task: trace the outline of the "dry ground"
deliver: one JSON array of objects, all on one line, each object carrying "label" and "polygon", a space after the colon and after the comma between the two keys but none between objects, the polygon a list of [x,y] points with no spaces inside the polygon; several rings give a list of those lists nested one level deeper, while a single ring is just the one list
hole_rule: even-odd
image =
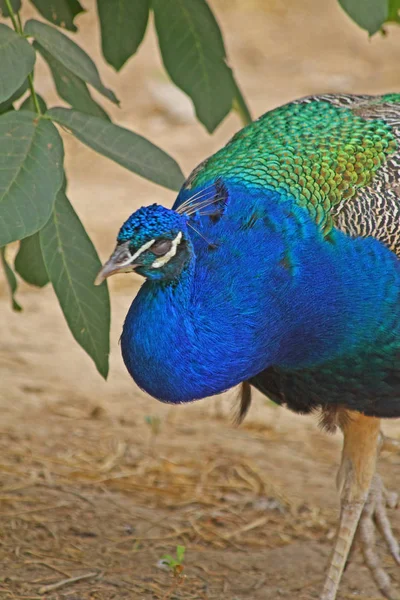
[{"label": "dry ground", "polygon": [[[231,407],[235,401],[235,393],[183,407],[165,407],[138,390],[125,372],[117,344],[122,321],[140,282],[133,275],[111,281],[113,313],[111,372],[108,382],[101,381],[87,356],[73,343],[51,290],[37,291],[22,285],[18,298],[24,306],[23,314],[12,314],[4,281],[0,288],[1,433],[0,448],[0,596],[8,600],[32,599],[65,600],[158,599],[239,600],[317,598],[334,530],[337,507],[334,476],[339,457],[340,437],[319,432],[314,418],[302,418],[274,406],[258,395],[246,424],[237,430],[231,423]],[[347,19],[333,0],[288,0],[212,0],[225,34],[229,55],[255,115],[295,97],[316,92],[339,91],[375,93],[400,90],[400,30],[393,28],[388,39],[376,37],[371,41]],[[108,107],[114,119],[149,137],[176,157],[187,172],[218,147],[241,125],[234,114],[210,138],[193,119],[184,100],[163,78],[154,37],[150,32],[139,53],[118,76],[103,64],[101,70],[105,80],[121,97],[122,109]],[[66,135],[69,194],[104,259],[110,253],[118,226],[137,206],[155,201],[171,205],[174,195],[138,178],[97,155]],[[357,553],[344,578],[339,598],[379,598]],[[91,1],[83,2],[90,11],[79,19],[83,44],[100,63],[99,42]],[[183,574],[177,578],[156,566],[165,553],[173,554],[178,544],[186,546]],[[400,456],[383,457],[380,467],[386,481],[395,487],[399,482]],[[39,65],[38,90],[46,97],[54,95],[47,71]],[[400,575],[388,558],[384,560],[400,588]],[[386,430],[400,437],[400,423],[387,423]],[[394,514],[395,531],[400,536],[400,517]],[[63,580],[83,576],[79,581],[62,584]]]}]

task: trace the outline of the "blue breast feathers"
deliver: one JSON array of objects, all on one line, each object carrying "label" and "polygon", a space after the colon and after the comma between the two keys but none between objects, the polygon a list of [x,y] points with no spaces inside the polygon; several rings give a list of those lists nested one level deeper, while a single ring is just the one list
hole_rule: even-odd
[{"label": "blue breast feathers", "polygon": [[[375,344],[383,336],[399,339],[400,305],[400,272],[398,258],[375,239],[353,239],[335,230],[327,240],[305,210],[295,205],[291,198],[273,191],[244,188],[234,182],[224,181],[226,193],[217,216],[193,214],[183,234],[190,250],[187,263],[177,279],[160,282],[147,279],[132,304],[124,325],[121,343],[125,364],[138,385],[154,397],[166,402],[185,402],[215,394],[227,389],[271,366],[300,369],[312,367]],[[183,203],[192,190],[181,194],[178,205]]]}]

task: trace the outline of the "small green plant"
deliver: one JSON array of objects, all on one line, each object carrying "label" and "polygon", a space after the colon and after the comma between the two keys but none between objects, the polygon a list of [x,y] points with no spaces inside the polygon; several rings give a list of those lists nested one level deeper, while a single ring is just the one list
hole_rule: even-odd
[{"label": "small green plant", "polygon": [[185,546],[178,545],[176,548],[176,558],[168,554],[163,556],[160,560],[160,565],[165,568],[166,568],[173,573],[174,577],[179,577],[182,573],[184,568],[183,563],[186,549]]}]

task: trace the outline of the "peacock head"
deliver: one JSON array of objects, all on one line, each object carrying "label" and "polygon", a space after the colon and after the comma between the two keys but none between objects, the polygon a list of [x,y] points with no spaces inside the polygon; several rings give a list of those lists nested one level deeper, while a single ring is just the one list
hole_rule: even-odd
[{"label": "peacock head", "polygon": [[117,245],[109,260],[104,264],[97,277],[95,282],[98,286],[108,277],[116,273],[126,273],[135,271],[146,278],[156,280],[177,278],[190,259],[192,252],[192,247],[187,234],[187,223],[188,217],[154,203],[153,205],[141,208],[131,215],[121,228],[117,238]]}]

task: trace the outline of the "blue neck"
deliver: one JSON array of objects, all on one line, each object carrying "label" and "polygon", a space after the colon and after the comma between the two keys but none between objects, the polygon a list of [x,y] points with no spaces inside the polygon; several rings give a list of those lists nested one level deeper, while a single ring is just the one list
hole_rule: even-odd
[{"label": "blue neck", "polygon": [[376,305],[398,302],[389,285],[395,278],[399,287],[398,261],[393,254],[374,239],[355,240],[335,231],[327,241],[305,211],[276,193],[256,191],[251,194],[251,211],[258,217],[250,227],[246,225],[249,214],[249,191],[230,186],[230,203],[224,216],[215,225],[203,216],[200,220],[202,234],[217,243],[216,250],[210,250],[201,238],[193,237],[194,254],[177,280],[164,282],[146,281],[132,304],[126,319],[121,340],[123,357],[128,370],[139,386],[158,399],[168,402],[185,402],[221,392],[273,365],[298,369],[317,365],[338,356],[376,342],[383,317]]}]

